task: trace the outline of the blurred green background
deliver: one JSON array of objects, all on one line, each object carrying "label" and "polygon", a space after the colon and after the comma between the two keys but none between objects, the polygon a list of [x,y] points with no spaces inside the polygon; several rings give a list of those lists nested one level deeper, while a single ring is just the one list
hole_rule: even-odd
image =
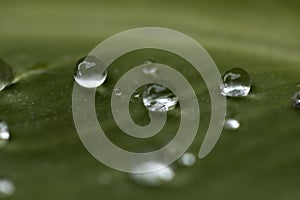
[{"label": "blurred green background", "polygon": [[[300,89],[300,25],[300,3],[296,1],[273,1],[269,0],[255,1],[195,1],[157,1],[132,0],[122,1],[12,1],[0,0],[0,57],[10,63],[17,74],[27,74],[17,83],[0,92],[0,117],[9,124],[12,139],[6,147],[0,150],[0,178],[7,178],[15,182],[16,192],[12,196],[0,198],[21,200],[38,199],[48,200],[57,199],[71,200],[94,199],[209,199],[251,200],[255,199],[292,200],[300,198],[300,158],[299,111],[292,107],[291,96]],[[190,168],[179,167],[176,163],[172,166],[176,174],[173,181],[160,187],[150,188],[132,182],[127,174],[115,171],[103,165],[92,157],[85,149],[76,133],[73,123],[71,108],[71,97],[73,82],[73,70],[78,59],[86,55],[100,42],[112,35],[132,28],[154,26],[174,29],[190,36],[204,46],[222,72],[231,67],[240,67],[249,72],[253,82],[252,90],[247,98],[228,99],[228,115],[241,121],[241,127],[235,131],[224,131],[213,152]],[[163,145],[177,128],[178,110],[170,113],[166,136],[145,142],[132,140],[122,136],[112,121],[110,112],[107,107],[112,87],[123,72],[151,57],[161,62],[182,70],[185,76],[194,84],[201,108],[201,127],[199,134],[189,151],[197,154],[207,127],[210,114],[209,97],[200,77],[194,75],[190,65],[172,55],[156,51],[139,51],[124,56],[116,61],[108,72],[108,81],[98,89],[96,97],[96,107],[99,115],[104,112],[106,117],[100,120],[109,132],[111,139],[127,148],[149,145],[149,148]],[[141,104],[137,102],[135,118],[142,124],[149,120]],[[111,183],[104,186],[99,179],[103,174],[110,175]]]}]

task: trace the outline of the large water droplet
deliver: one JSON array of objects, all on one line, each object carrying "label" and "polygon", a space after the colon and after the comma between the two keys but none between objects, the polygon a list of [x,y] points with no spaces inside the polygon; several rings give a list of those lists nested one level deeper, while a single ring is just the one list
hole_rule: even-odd
[{"label": "large water droplet", "polygon": [[233,68],[228,70],[223,74],[222,78],[223,82],[220,87],[222,95],[226,96],[235,97],[243,96],[247,96],[250,91],[251,87],[251,80],[249,74],[244,70],[240,68]]},{"label": "large water droplet", "polygon": [[167,88],[161,85],[157,84],[151,84],[149,85],[148,85],[144,92],[143,97],[143,103],[146,108],[151,111],[158,112],[165,112],[174,109],[178,102],[178,98]]},{"label": "large water droplet", "polygon": [[94,88],[98,87],[103,84],[106,79],[107,75],[107,71],[103,71],[104,64],[97,58],[93,56],[88,56],[83,58],[78,61],[74,71],[74,78],[77,83],[83,87],[90,88]]},{"label": "large water droplet", "polygon": [[196,160],[195,156],[191,153],[185,153],[179,160],[179,162],[181,165],[189,167],[194,165],[196,161]]},{"label": "large water droplet", "polygon": [[6,122],[2,121],[0,121],[0,148],[5,146],[7,143],[10,137],[10,134],[8,128],[8,124],[7,126]]},{"label": "large water droplet", "polygon": [[239,120],[238,122],[236,119],[228,118],[230,119],[226,119],[224,125],[224,129],[227,130],[235,130],[239,128],[240,126]]},{"label": "large water droplet", "polygon": [[9,64],[4,61],[5,60],[0,59],[0,91],[4,89],[4,88],[12,83],[14,78],[14,74],[13,70]]},{"label": "large water droplet", "polygon": [[155,74],[157,70],[157,66],[155,65],[155,61],[151,59],[147,59],[144,63],[143,69],[142,69],[145,75],[146,74]]},{"label": "large water droplet", "polygon": [[293,105],[295,108],[300,109],[300,91],[298,91],[298,93],[297,91],[293,97],[292,96]]},{"label": "large water droplet", "polygon": [[7,179],[0,179],[0,197],[3,196],[3,197],[8,196],[10,196],[14,194],[15,192],[15,186],[13,182]]},{"label": "large water droplet", "polygon": [[163,168],[157,171],[148,173],[136,174],[137,173],[130,174],[130,178],[135,182],[140,185],[153,187],[156,186],[160,186],[169,182],[174,178],[175,174],[173,170],[169,167],[165,167],[163,164],[155,162],[147,162],[149,163],[145,163],[140,166],[139,165],[137,171],[148,171],[154,168]]}]

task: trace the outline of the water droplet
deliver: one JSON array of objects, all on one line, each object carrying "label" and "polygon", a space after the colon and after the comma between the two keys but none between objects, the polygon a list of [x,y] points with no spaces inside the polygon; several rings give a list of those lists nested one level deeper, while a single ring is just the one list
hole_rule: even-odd
[{"label": "water droplet", "polygon": [[0,197],[3,196],[10,196],[14,194],[15,192],[15,186],[13,182],[7,179],[0,179]]},{"label": "water droplet", "polygon": [[[93,56],[88,56],[83,58],[78,61],[74,71],[74,78],[77,83],[83,87],[90,88],[94,88],[98,87],[103,84],[106,79],[107,75],[107,72],[105,71],[102,73],[104,64],[97,58]],[[99,77],[99,74],[103,74],[101,75]]]},{"label": "water droplet", "polygon": [[143,97],[143,103],[146,108],[151,111],[158,112],[164,112],[169,111],[175,108],[178,102],[178,98],[167,88],[161,85],[155,84],[152,84],[148,85],[144,92]]},{"label": "water droplet", "polygon": [[5,60],[0,59],[0,91],[4,89],[4,88],[12,83],[14,78],[14,74],[13,70],[9,64],[4,61]]},{"label": "water droplet", "polygon": [[134,173],[130,174],[130,178],[135,182],[138,184],[145,186],[153,187],[156,186],[160,186],[169,182],[174,178],[175,174],[173,170],[169,167],[164,167],[164,165],[160,163],[154,162],[147,162],[149,163],[145,163],[140,166],[138,166],[138,171],[143,170],[148,171],[154,168],[163,168],[159,170],[154,172],[137,174],[138,173]]},{"label": "water droplet", "polygon": [[114,90],[114,94],[117,96],[121,96],[122,94],[122,90],[118,89],[120,88],[115,88]]},{"label": "water droplet", "polygon": [[293,105],[295,108],[300,109],[300,91],[296,92],[298,93],[294,93],[296,94],[292,97]]},{"label": "water droplet", "polygon": [[157,66],[155,65],[155,61],[151,59],[147,59],[144,63],[144,66],[142,70],[143,70],[144,74],[155,74],[157,70]]},{"label": "water droplet", "polygon": [[251,80],[249,74],[244,70],[240,68],[233,68],[228,70],[223,74],[222,78],[223,82],[220,87],[222,95],[227,96],[234,97],[243,96],[247,96],[250,91],[251,87]]},{"label": "water droplet", "polygon": [[196,161],[196,160],[195,156],[191,153],[187,153],[183,154],[183,156],[179,159],[179,163],[184,166],[188,166],[189,167],[194,165]]},{"label": "water droplet", "polygon": [[7,126],[6,122],[2,121],[0,121],[0,148],[5,146],[10,138],[10,134],[8,128],[8,124]]},{"label": "water droplet", "polygon": [[235,130],[239,128],[240,127],[240,123],[235,119],[229,118],[230,119],[226,119],[224,125],[224,129],[227,130]]},{"label": "water droplet", "polygon": [[99,176],[99,181],[101,185],[109,185],[111,183],[112,179],[111,175],[108,173],[103,172],[103,174],[102,172]]}]

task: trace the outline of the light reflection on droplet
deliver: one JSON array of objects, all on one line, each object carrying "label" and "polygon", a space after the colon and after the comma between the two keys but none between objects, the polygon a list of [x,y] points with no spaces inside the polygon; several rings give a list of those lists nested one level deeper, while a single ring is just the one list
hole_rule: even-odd
[{"label": "light reflection on droplet", "polygon": [[196,161],[196,160],[195,156],[191,153],[185,153],[179,160],[179,162],[181,165],[189,167],[194,165]]},{"label": "light reflection on droplet", "polygon": [[2,196],[6,197],[4,196],[10,196],[14,194],[15,192],[15,188],[16,190],[14,183],[11,181],[7,179],[0,179],[0,197]]},{"label": "light reflection on droplet", "polygon": [[239,121],[235,119],[229,118],[230,119],[226,119],[224,125],[224,129],[227,130],[235,130],[239,128],[240,126],[240,125]]},{"label": "light reflection on droplet", "polygon": [[139,174],[135,173],[130,174],[130,178],[135,182],[140,185],[152,187],[156,186],[160,186],[169,182],[174,178],[175,174],[173,170],[169,167],[165,167],[163,164],[155,162],[147,162],[149,163],[145,163],[140,166],[137,166],[138,170],[136,171],[148,171],[154,168],[163,168],[159,170],[154,172],[146,173]]},{"label": "light reflection on droplet", "polygon": [[10,134],[9,132],[7,123],[3,121],[0,121],[0,148],[5,146],[8,142],[10,138]]}]

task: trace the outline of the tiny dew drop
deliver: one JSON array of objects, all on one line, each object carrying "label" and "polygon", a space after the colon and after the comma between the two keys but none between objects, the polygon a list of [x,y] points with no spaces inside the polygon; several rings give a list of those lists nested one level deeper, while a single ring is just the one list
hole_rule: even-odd
[{"label": "tiny dew drop", "polygon": [[292,102],[294,107],[300,110],[300,91],[299,91],[297,92],[296,92],[292,98]]},{"label": "tiny dew drop", "polygon": [[0,91],[2,90],[9,85],[13,83],[14,75],[13,69],[12,68],[9,64],[4,61],[5,60],[0,59]]},{"label": "tiny dew drop", "polygon": [[228,70],[223,74],[222,79],[223,83],[220,85],[221,93],[221,94],[225,96],[236,97],[247,96],[250,91],[251,87],[251,80],[249,74],[244,70],[240,68],[233,68]]},{"label": "tiny dew drop", "polygon": [[235,130],[239,128],[240,126],[240,125],[239,121],[235,119],[229,118],[230,119],[226,119],[224,125],[224,129],[227,130]]},{"label": "tiny dew drop", "polygon": [[144,74],[155,74],[157,70],[157,66],[155,65],[155,61],[152,59],[148,59],[144,62],[144,66],[142,70],[143,70]]},{"label": "tiny dew drop", "polygon": [[174,179],[175,174],[173,170],[169,167],[166,166],[166,168],[163,164],[156,162],[148,162],[136,167],[138,171],[148,171],[154,168],[163,168],[159,170],[154,172],[146,173],[134,173],[130,174],[130,178],[136,183],[140,185],[151,187],[155,187],[163,185],[169,182]]},{"label": "tiny dew drop", "polygon": [[99,176],[99,180],[100,184],[104,186],[109,185],[112,181],[112,177],[109,173],[105,172],[101,173]]},{"label": "tiny dew drop", "polygon": [[0,121],[0,148],[5,146],[8,142],[10,138],[10,134],[8,128],[8,124],[7,126],[6,122],[2,121]]},{"label": "tiny dew drop", "polygon": [[103,72],[104,65],[99,59],[94,56],[88,56],[83,58],[78,61],[74,71],[74,78],[77,83],[83,87],[88,88],[94,88],[98,87],[103,84],[106,79],[107,75],[106,71]]},{"label": "tiny dew drop", "polygon": [[146,87],[146,88],[143,95],[143,103],[146,108],[151,111],[156,112],[164,112],[172,110],[175,108],[178,102],[178,98],[167,88],[161,85],[157,84],[151,84]]},{"label": "tiny dew drop", "polygon": [[15,186],[13,182],[7,179],[1,179],[0,177],[0,197],[7,197],[13,195],[15,192],[15,188],[16,190]]},{"label": "tiny dew drop", "polygon": [[117,96],[121,96],[123,92],[122,91],[121,89],[117,88],[114,89],[114,94]]},{"label": "tiny dew drop", "polygon": [[181,165],[189,167],[194,165],[196,161],[196,160],[195,156],[191,153],[184,153],[180,159],[179,158],[179,162]]}]

